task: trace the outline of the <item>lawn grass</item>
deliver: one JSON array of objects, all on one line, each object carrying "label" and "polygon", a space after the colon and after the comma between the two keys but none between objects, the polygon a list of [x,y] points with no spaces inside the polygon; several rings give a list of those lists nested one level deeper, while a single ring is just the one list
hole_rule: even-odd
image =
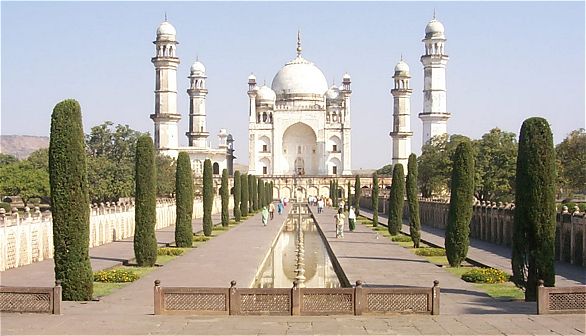
[{"label": "lawn grass", "polygon": [[93,297],[98,298],[109,295],[118,289],[122,288],[128,283],[111,283],[97,282],[93,282]]},{"label": "lawn grass", "polygon": [[[515,286],[512,282],[505,282],[503,283],[492,284],[472,283],[475,287],[484,292],[490,296],[496,299],[503,300],[523,300],[525,296],[523,291]],[[447,271],[455,275],[461,280],[461,275],[470,270],[470,267],[444,267]],[[447,257],[446,259],[446,265],[447,263]]]}]

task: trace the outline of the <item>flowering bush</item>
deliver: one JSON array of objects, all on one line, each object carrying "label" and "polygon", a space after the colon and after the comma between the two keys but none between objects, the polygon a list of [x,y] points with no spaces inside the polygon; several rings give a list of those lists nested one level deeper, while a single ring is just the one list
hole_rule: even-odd
[{"label": "flowering bush", "polygon": [[415,250],[415,254],[421,256],[445,256],[446,254],[444,249],[442,248],[431,248],[428,247],[424,248],[419,248]]},{"label": "flowering bush", "polygon": [[461,277],[464,281],[476,283],[489,283],[487,284],[501,283],[505,282],[509,280],[509,275],[504,271],[492,268],[474,268],[469,271],[461,275]]},{"label": "flowering bush", "polygon": [[194,235],[193,238],[193,242],[204,242],[209,240],[210,238],[211,237],[207,237],[202,235]]},{"label": "flowering bush", "polygon": [[120,283],[127,282],[132,282],[138,279],[139,277],[135,272],[127,269],[118,268],[118,269],[105,270],[96,272],[94,274],[94,282]]},{"label": "flowering bush", "polygon": [[183,254],[184,250],[176,248],[159,248],[157,254],[159,255],[174,256],[178,256]]}]

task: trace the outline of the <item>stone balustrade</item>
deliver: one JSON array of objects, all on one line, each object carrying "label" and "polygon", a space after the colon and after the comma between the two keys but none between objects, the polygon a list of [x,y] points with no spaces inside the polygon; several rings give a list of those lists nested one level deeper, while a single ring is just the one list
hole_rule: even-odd
[{"label": "stone balustrade", "polygon": [[[477,202],[473,206],[473,214],[470,225],[470,237],[500,245],[511,246],[512,242],[514,215],[514,203],[507,204],[491,202]],[[562,261],[578,265],[586,266],[586,213],[577,207],[570,209],[564,206],[561,212],[557,213],[556,220],[555,254],[556,260]],[[447,225],[449,201],[440,199],[420,199],[420,219],[422,225],[446,230]],[[379,212],[384,214],[388,212],[386,199],[382,196],[379,201]],[[371,198],[367,196],[361,198],[361,207],[371,209]],[[409,219],[408,204],[405,201],[404,214],[404,219]]]},{"label": "stone balustrade", "polygon": [[[15,207],[10,215],[0,208],[0,271],[29,264],[54,257],[52,218],[50,211],[41,212],[38,207],[31,209],[26,207],[23,215],[19,214]],[[90,204],[90,231],[89,248],[134,236],[134,206],[133,202],[125,202],[111,203]],[[176,224],[176,215],[175,199],[158,199],[156,207],[156,230]],[[193,219],[203,217],[203,203],[202,199],[195,199],[194,204]],[[222,210],[220,196],[215,196],[214,205],[211,213],[218,213]],[[233,209],[233,200],[231,196],[229,209]]]}]

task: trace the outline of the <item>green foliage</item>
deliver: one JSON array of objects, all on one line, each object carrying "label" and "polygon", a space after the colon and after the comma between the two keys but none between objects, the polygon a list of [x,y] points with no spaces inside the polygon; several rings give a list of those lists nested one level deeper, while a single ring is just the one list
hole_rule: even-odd
[{"label": "green foliage", "polygon": [[222,226],[229,226],[229,201],[230,193],[228,179],[228,170],[223,168],[222,174],[221,187],[220,191],[221,195],[221,222]]},{"label": "green foliage", "polygon": [[19,161],[18,158],[12,155],[3,153],[0,153],[0,167],[8,164],[12,164],[17,162]]},{"label": "green foliage", "polygon": [[467,282],[478,283],[485,283],[490,284],[501,283],[505,282],[509,280],[509,275],[504,271],[492,268],[474,268],[462,274],[461,279]]},{"label": "green foliage", "polygon": [[0,208],[3,208],[5,210],[7,214],[10,213],[11,213],[11,207],[9,203],[4,202],[0,202]]},{"label": "green foliage", "polygon": [[186,152],[179,152],[177,162],[175,181],[176,187],[176,215],[175,238],[175,242],[178,247],[191,247],[193,234],[192,223],[194,197],[193,174],[192,176],[191,162],[189,156]]},{"label": "green foliage", "polygon": [[203,235],[194,235],[192,239],[193,242],[204,242],[209,240],[210,239],[212,238],[208,237],[207,237]]},{"label": "green foliage", "polygon": [[255,206],[256,190],[256,176],[254,175],[249,175],[248,178],[248,189],[249,209],[249,213],[252,213],[257,210]]},{"label": "green foliage", "polygon": [[450,266],[455,267],[459,267],[461,263],[466,257],[469,245],[470,223],[472,217],[474,189],[474,159],[472,146],[469,141],[463,141],[458,146],[454,155],[453,162],[450,203],[448,217],[445,240],[446,253]]},{"label": "green foliage", "polygon": [[206,159],[204,162],[203,175],[203,231],[205,236],[211,236],[213,227],[212,216],[212,211],[214,198],[213,187],[213,177],[212,164],[210,159]]},{"label": "green foliage", "polygon": [[52,201],[53,235],[55,274],[55,279],[61,281],[62,287],[62,299],[68,301],[84,301],[91,300],[93,289],[93,276],[89,256],[89,202],[86,157],[84,147],[81,108],[77,100],[69,99],[57,104],[52,112],[49,151],[49,172]]},{"label": "green foliage", "polygon": [[234,205],[233,212],[236,224],[237,223],[241,221],[241,199],[242,195],[241,188],[241,178],[240,171],[236,170],[234,173],[234,187],[233,191]]},{"label": "green foliage", "polygon": [[[112,122],[107,121],[100,125],[92,127],[89,134],[85,136],[86,150],[88,154],[88,176],[89,182],[92,187],[90,190],[90,198],[92,202],[116,201],[122,197],[131,197],[134,193],[134,189],[135,183],[133,175],[137,140],[142,133],[133,130],[127,125],[116,125],[115,128]],[[169,179],[173,184],[173,178]]]},{"label": "green foliage", "polygon": [[513,234],[512,257],[513,282],[519,287],[525,289],[525,301],[536,301],[537,281],[542,278],[546,287],[555,286],[554,252],[555,226],[555,192],[556,174],[555,157],[553,145],[553,137],[547,120],[535,117],[525,120],[520,131],[516,173],[516,191]]},{"label": "green foliage", "polygon": [[355,214],[358,216],[359,214],[360,205],[361,191],[362,191],[360,183],[360,179],[359,175],[355,175],[355,183],[354,185],[355,189],[354,198],[353,198]]},{"label": "green foliage", "polygon": [[137,263],[140,266],[152,266],[155,264],[157,255],[157,243],[155,234],[156,216],[156,171],[154,149],[153,142],[149,135],[142,135],[138,138],[136,147],[135,182],[135,200],[135,223],[134,250]]},{"label": "green foliage", "polygon": [[35,168],[44,170],[48,172],[48,161],[49,149],[47,148],[41,148],[31,153],[26,159],[27,163],[28,162]]},{"label": "green foliage", "polygon": [[421,256],[446,256],[446,252],[445,249],[441,248],[421,247],[423,248],[418,248],[415,250],[415,254]]},{"label": "green foliage", "polygon": [[332,204],[334,208],[337,208],[339,205],[339,190],[338,181],[337,179],[333,181],[333,189],[332,194],[333,192]]},{"label": "green foliage", "polygon": [[393,166],[392,164],[388,164],[377,170],[376,171],[377,174],[380,175],[387,176],[391,176],[393,172]]},{"label": "green foliage", "polygon": [[[180,248],[159,248],[157,252],[157,255],[162,256],[160,255],[173,256],[179,256],[183,254],[184,253],[184,249]],[[190,242],[189,247],[191,247],[191,239]]]},{"label": "green foliage", "polygon": [[157,175],[157,197],[172,197],[176,192],[175,176],[176,170],[176,163],[175,159],[166,155],[158,153],[155,158]]},{"label": "green foliage", "polygon": [[408,172],[406,180],[406,189],[409,211],[410,233],[414,248],[418,248],[420,243],[420,224],[419,203],[417,189],[417,175],[418,177],[417,160],[416,155],[412,153],[409,157],[408,162]]},{"label": "green foliage", "polygon": [[405,193],[404,172],[402,164],[395,164],[393,170],[393,174],[389,200],[389,207],[388,228],[390,235],[397,235],[401,229],[402,225],[403,209]]},{"label": "green foliage", "polygon": [[351,183],[349,180],[347,183],[347,199],[348,208],[349,210],[350,205],[353,205],[353,203],[351,191]]},{"label": "green foliage", "polygon": [[240,207],[241,215],[244,216],[248,216],[249,210],[249,190],[248,175],[245,173],[241,175],[241,198]]},{"label": "green foliage", "polygon": [[118,268],[115,269],[107,270],[100,271],[93,273],[93,281],[97,282],[112,283],[119,283],[132,282],[139,279],[139,275],[133,271],[128,269]]},{"label": "green foliage", "polygon": [[329,196],[327,196],[331,199],[333,199],[333,193],[334,195],[333,187],[334,189],[333,180],[330,180],[329,183]]},{"label": "green foliage", "polygon": [[475,197],[479,200],[510,202],[514,200],[514,191],[513,187],[514,183],[516,158],[518,145],[515,134],[511,132],[505,132],[495,127],[481,137],[483,138],[472,142],[476,150],[475,165]]},{"label": "green foliage", "polygon": [[47,169],[35,167],[35,166],[26,160],[25,160],[7,164],[0,165],[0,194],[14,196],[20,196],[25,202],[32,197],[50,196],[49,174]]},{"label": "green foliage", "polygon": [[379,185],[378,176],[377,172],[374,172],[372,176],[372,185],[373,185],[371,197],[372,206],[373,212],[373,216],[372,223],[374,227],[378,226],[378,220],[379,198]]},{"label": "green foliage", "polygon": [[558,173],[558,189],[562,189],[562,194],[568,195],[579,192],[586,193],[586,130],[583,128],[571,132],[561,143],[557,145],[555,149]]}]

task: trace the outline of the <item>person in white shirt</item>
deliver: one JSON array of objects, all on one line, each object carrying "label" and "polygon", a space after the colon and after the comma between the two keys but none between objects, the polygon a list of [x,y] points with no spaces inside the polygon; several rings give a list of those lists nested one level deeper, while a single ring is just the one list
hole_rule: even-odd
[{"label": "person in white shirt", "polygon": [[355,229],[356,213],[355,215],[354,207],[352,206],[350,206],[348,217],[349,222],[349,226],[350,232],[353,232]]}]

